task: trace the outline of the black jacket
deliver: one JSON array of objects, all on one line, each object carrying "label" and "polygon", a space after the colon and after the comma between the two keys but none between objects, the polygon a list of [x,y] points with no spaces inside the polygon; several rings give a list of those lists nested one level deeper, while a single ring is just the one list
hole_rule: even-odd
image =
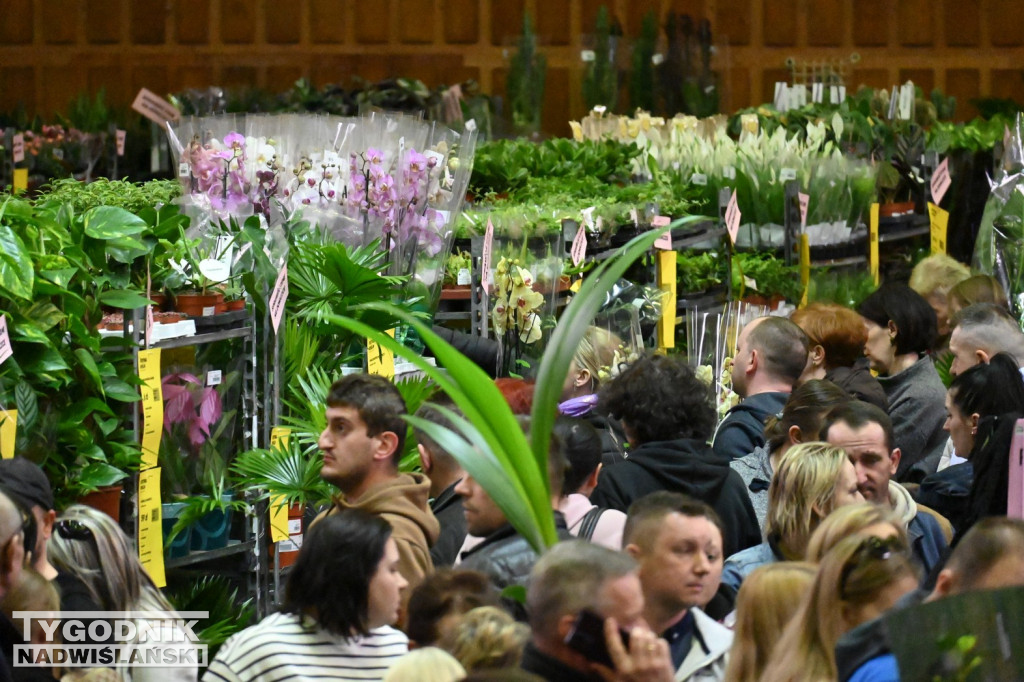
[{"label": "black jacket", "polygon": [[440,534],[438,538],[430,549],[430,555],[435,569],[453,566],[467,534],[466,526],[461,495],[455,493],[454,489],[458,482],[451,485],[439,494],[430,504],[430,508],[440,525]]},{"label": "black jacket", "polygon": [[603,679],[598,675],[580,671],[556,659],[541,652],[532,642],[528,642],[525,647],[520,665],[523,670],[538,676],[547,682],[599,682]]},{"label": "black jacket", "polygon": [[973,464],[967,461],[946,468],[930,475],[923,479],[919,487],[911,493],[915,501],[936,511],[948,519],[958,533],[963,525],[968,510],[967,503],[973,480]]},{"label": "black jacket", "polygon": [[708,504],[718,513],[724,525],[724,556],[729,556],[743,549],[759,544],[762,540],[757,518],[740,476],[729,467],[729,458],[718,455],[709,446],[699,441],[682,439],[678,440],[646,443],[634,449],[626,460],[602,472],[597,486],[590,499],[595,505],[626,511],[633,502],[649,493],[665,490],[687,494]]},{"label": "black jacket", "polygon": [[852,367],[838,367],[826,371],[825,379],[832,382],[856,399],[864,401],[875,405],[888,413],[888,400],[882,385],[870,372],[866,364],[859,361]]},{"label": "black jacket", "polygon": [[[530,572],[539,557],[523,536],[519,534],[511,524],[506,523],[482,542],[464,553],[459,568],[478,571],[487,575],[493,585],[500,591],[512,586],[528,587]],[[567,529],[564,515],[555,511],[555,523],[559,540],[573,539]],[[526,615],[524,606],[515,600],[505,599],[506,604],[518,620],[525,620]]]},{"label": "black jacket", "polygon": [[765,444],[764,428],[766,419],[781,412],[790,394],[783,392],[767,392],[749,396],[737,405],[731,408],[715,433],[712,446],[715,452],[730,459],[735,459],[751,453],[757,448]]}]

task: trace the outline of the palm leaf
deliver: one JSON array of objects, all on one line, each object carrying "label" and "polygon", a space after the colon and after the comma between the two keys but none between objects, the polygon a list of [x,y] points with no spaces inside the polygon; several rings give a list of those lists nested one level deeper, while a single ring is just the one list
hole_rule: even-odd
[{"label": "palm leaf", "polygon": [[330,501],[334,488],[321,479],[322,460],[317,456],[312,456],[303,452],[296,438],[290,438],[287,448],[258,449],[240,453],[230,468],[240,479],[240,486],[243,490],[259,492],[259,499],[274,497],[283,497],[287,506],[295,504],[315,504]]}]

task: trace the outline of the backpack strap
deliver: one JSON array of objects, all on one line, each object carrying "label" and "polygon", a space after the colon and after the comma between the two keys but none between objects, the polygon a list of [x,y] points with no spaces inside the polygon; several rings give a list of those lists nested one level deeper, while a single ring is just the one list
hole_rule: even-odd
[{"label": "backpack strap", "polygon": [[577,537],[584,540],[590,541],[596,528],[598,522],[601,515],[606,510],[603,507],[595,506],[588,511],[581,520]]}]

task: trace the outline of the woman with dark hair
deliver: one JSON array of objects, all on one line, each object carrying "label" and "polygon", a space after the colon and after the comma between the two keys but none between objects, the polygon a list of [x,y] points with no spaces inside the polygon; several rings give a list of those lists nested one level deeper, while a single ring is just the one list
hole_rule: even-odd
[{"label": "woman with dark hair", "polygon": [[877,371],[889,404],[888,413],[894,425],[894,446],[902,452],[896,475],[897,481],[906,482],[912,467],[926,475],[935,471],[946,439],[943,431],[945,388],[928,354],[936,336],[936,315],[929,303],[919,294],[905,284],[885,283],[864,300],[858,308],[867,332],[865,351],[872,369]]},{"label": "woman with dark hair", "polygon": [[402,591],[408,584],[398,571],[398,551],[388,523],[383,519],[352,508],[323,519],[311,528],[287,582],[282,610],[227,640],[210,666],[203,680],[296,680],[318,677],[346,680],[381,680],[392,663],[408,651],[408,637],[389,626],[398,620]]},{"label": "woman with dark hair", "polygon": [[744,481],[760,526],[763,533],[768,509],[770,483],[782,457],[791,447],[804,442],[819,440],[823,417],[834,407],[848,402],[852,399],[848,393],[829,381],[812,379],[797,387],[790,396],[780,414],[768,418],[765,428],[766,444],[748,455],[731,461],[729,466],[738,473]]},{"label": "woman with dark hair", "polygon": [[947,393],[944,429],[948,432],[956,452],[969,460],[949,467],[926,478],[915,496],[918,501],[937,510],[948,518],[960,536],[977,520],[986,515],[1006,515],[1008,465],[1006,455],[1016,418],[1024,415],[1024,387],[1015,358],[1005,353],[998,353],[987,363],[981,363],[964,371],[953,380]]}]

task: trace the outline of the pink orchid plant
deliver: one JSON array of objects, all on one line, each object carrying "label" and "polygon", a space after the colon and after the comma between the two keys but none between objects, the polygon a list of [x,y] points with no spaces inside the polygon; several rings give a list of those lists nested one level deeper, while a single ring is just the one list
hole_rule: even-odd
[{"label": "pink orchid plant", "polygon": [[[211,436],[210,428],[222,417],[222,404],[220,395],[213,386],[203,386],[201,381],[193,374],[182,372],[169,374],[163,378],[162,383],[164,402],[164,428],[169,434],[175,424],[183,424],[187,429],[190,443],[197,449]],[[196,402],[198,396],[198,408]]]}]

